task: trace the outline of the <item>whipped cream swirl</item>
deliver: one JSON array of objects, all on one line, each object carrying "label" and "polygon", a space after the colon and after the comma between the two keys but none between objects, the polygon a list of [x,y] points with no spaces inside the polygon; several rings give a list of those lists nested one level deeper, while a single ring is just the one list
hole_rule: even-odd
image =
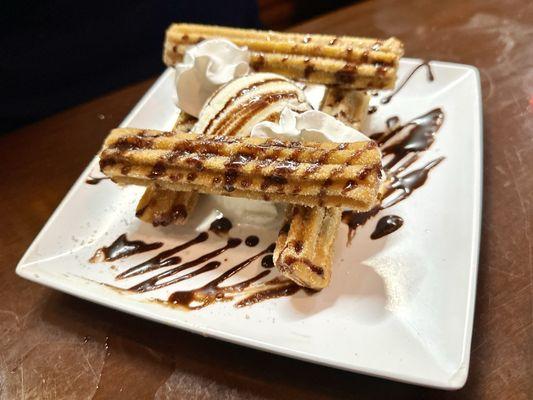
[{"label": "whipped cream swirl", "polygon": [[302,113],[297,113],[286,107],[282,110],[278,124],[268,121],[259,123],[252,128],[251,137],[259,137],[306,142],[334,142],[339,143],[363,141],[371,140],[362,133],[331,116],[323,112],[315,110],[306,111]]},{"label": "whipped cream swirl", "polygon": [[198,117],[202,108],[209,97],[222,85],[248,73],[250,69],[249,63],[250,53],[246,47],[238,47],[229,40],[216,38],[203,41],[187,49],[184,55],[183,61],[175,65],[175,82],[177,98],[176,103],[179,108],[194,117]]}]

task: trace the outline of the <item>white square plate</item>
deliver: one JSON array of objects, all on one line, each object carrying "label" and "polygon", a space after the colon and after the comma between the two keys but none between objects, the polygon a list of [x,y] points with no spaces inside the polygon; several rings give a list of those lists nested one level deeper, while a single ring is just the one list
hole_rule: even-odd
[{"label": "white square plate", "polygon": [[[209,198],[203,201],[191,222],[185,227],[154,228],[134,218],[134,209],[143,189],[135,187],[121,188],[107,180],[90,186],[84,182],[90,174],[99,175],[97,157],[93,160],[62,202],[19,263],[16,273],[25,278],[87,300],[182,329],[303,360],[390,379],[449,389],[462,387],[467,377],[472,329],[480,231],[482,139],[480,88],[478,71],[474,67],[440,62],[431,62],[436,80],[429,82],[421,69],[388,105],[381,105],[377,96],[370,103],[380,105],[371,118],[369,132],[382,131],[388,117],[398,115],[403,123],[436,107],[443,108],[445,119],[433,146],[421,156],[421,163],[443,155],[446,159],[432,171],[426,184],[385,213],[399,215],[406,221],[401,229],[379,240],[369,238],[379,216],[358,230],[351,246],[346,246],[347,227],[343,225],[337,241],[332,284],[313,296],[300,292],[292,296],[265,301],[248,307],[236,308],[232,302],[216,303],[197,311],[188,311],[150,300],[167,298],[171,288],[139,295],[118,291],[100,283],[130,287],[114,280],[117,273],[156,254],[157,250],[110,263],[92,264],[87,261],[97,248],[109,244],[122,233],[127,233],[129,239],[163,242],[165,249],[190,239],[201,220],[210,210]],[[173,103],[173,76],[170,68],[158,79],[121,125],[141,128],[170,129],[179,113]],[[279,227],[254,227],[235,220],[232,236],[258,235],[262,241],[255,249],[242,245],[216,258],[223,264],[220,268],[179,284],[179,289],[197,287],[273,242]],[[220,245],[225,239],[210,234],[210,239],[180,254],[186,262]],[[401,62],[399,83],[420,61],[407,59]],[[263,268],[258,261],[249,266],[237,280],[253,276]]]}]

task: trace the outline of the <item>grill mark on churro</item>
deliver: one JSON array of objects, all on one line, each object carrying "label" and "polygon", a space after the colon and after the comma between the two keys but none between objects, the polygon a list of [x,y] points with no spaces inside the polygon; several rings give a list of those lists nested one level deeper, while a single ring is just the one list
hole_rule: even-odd
[{"label": "grill mark on churro", "polygon": [[[209,122],[203,132],[204,134],[208,134],[210,127],[227,108],[231,104],[240,97],[245,94],[259,87],[272,82],[287,82],[283,79],[279,78],[271,78],[258,82],[254,82],[250,85],[240,90],[233,96],[229,99],[226,102],[222,107]],[[210,98],[212,99],[215,97],[213,96]]]},{"label": "grill mark on churro", "polygon": [[151,171],[148,176],[149,179],[155,179],[164,175],[166,171],[167,168],[163,161],[159,161],[154,164],[154,165]]},{"label": "grill mark on churro", "polygon": [[377,143],[373,141],[369,141],[365,146],[355,151],[353,155],[349,158],[347,159],[345,163],[346,165],[350,165],[354,163],[356,161],[366,152],[377,147]]},{"label": "grill mark on churro", "polygon": [[292,241],[291,244],[293,246],[294,250],[297,254],[301,253],[303,249],[303,242],[299,240],[294,240],[296,241]]},{"label": "grill mark on churro", "polygon": [[324,271],[323,267],[315,264],[307,258],[303,257],[295,257],[291,255],[283,256],[283,263],[279,264],[280,269],[285,269],[288,273],[288,271],[292,271],[294,262],[298,262],[304,264],[308,268],[314,273],[320,276],[324,276]]},{"label": "grill mark on churro", "polygon": [[257,54],[253,54],[251,58],[250,65],[254,70],[259,71],[261,70],[265,63],[265,58],[263,54],[259,53]]},{"label": "grill mark on churro", "polygon": [[354,82],[357,76],[357,65],[349,62],[350,63],[346,63],[344,67],[336,72],[335,74],[335,78],[337,82],[344,84],[349,84]]},{"label": "grill mark on churro", "polygon": [[141,131],[135,135],[129,136],[125,136],[120,138],[112,144],[109,148],[116,149],[122,152],[133,150],[146,149],[150,149],[153,145],[153,141],[149,138],[145,137],[145,132]]}]

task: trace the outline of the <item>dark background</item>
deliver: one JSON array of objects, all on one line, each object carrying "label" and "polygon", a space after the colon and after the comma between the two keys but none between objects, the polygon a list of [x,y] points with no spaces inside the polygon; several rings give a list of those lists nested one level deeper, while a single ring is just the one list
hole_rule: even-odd
[{"label": "dark background", "polygon": [[0,110],[0,133],[9,131],[133,82],[139,81],[160,73],[164,67],[161,60],[162,46],[165,28],[172,22],[196,22],[252,28],[264,28],[281,29],[302,20],[346,4],[345,0],[324,1],[272,0],[188,0],[116,1],[112,0],[76,1],[61,0],[39,1],[24,1],[2,0],[0,4],[0,85],[1,106]]}]

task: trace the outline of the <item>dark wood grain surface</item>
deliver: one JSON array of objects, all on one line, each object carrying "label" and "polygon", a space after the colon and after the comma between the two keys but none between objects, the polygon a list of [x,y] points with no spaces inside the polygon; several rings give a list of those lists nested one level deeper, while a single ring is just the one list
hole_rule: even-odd
[{"label": "dark wood grain surface", "polygon": [[136,318],[56,292],[18,278],[13,272],[17,262],[79,174],[98,149],[108,130],[118,124],[151,84],[146,82],[121,90],[0,138],[0,157],[3,175],[0,185],[0,288],[2,295],[0,310],[0,399],[32,398],[115,399],[123,398],[264,399],[287,398],[423,398],[528,399],[533,395],[532,319],[533,313],[532,215],[533,171],[533,6],[528,0],[494,1],[393,1],[377,0],[358,4],[295,27],[294,31],[377,36],[399,36],[406,44],[407,56],[451,61],[475,65],[481,70],[484,110],[484,211],[476,312],[469,380],[461,391],[447,392],[386,381],[305,363],[198,336]]}]

